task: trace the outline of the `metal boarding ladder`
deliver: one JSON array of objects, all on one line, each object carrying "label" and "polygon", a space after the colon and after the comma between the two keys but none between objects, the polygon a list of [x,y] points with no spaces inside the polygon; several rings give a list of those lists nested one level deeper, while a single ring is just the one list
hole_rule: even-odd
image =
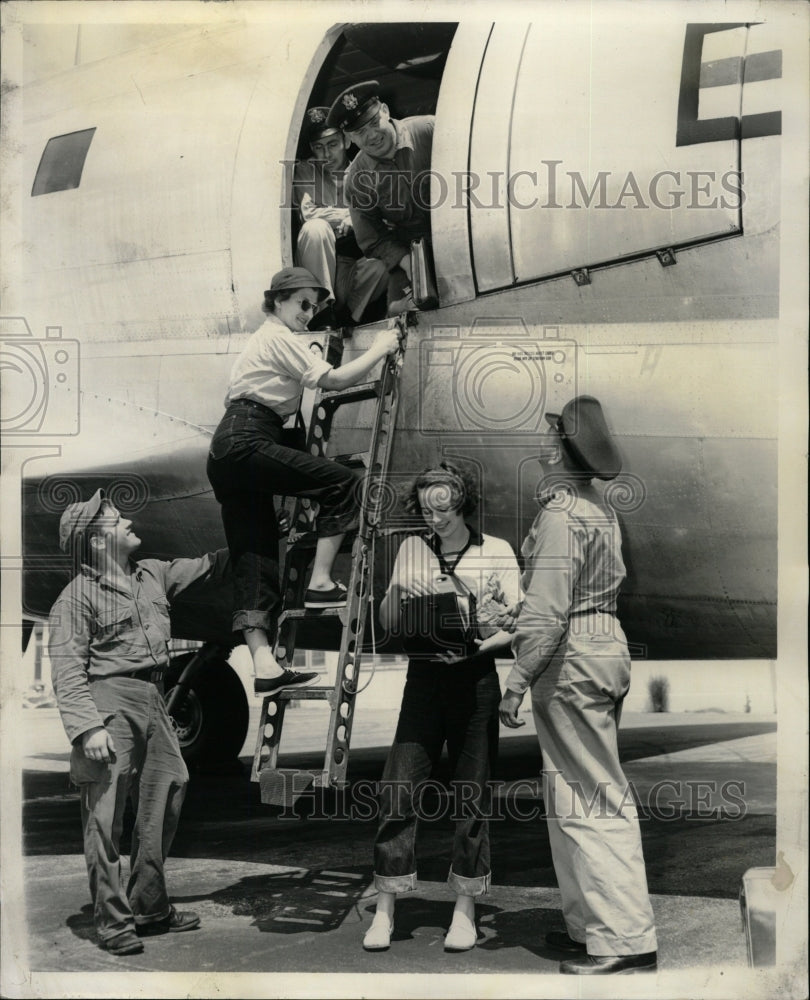
[{"label": "metal boarding ladder", "polygon": [[[251,777],[259,783],[262,803],[289,806],[309,788],[345,787],[350,742],[369,599],[369,583],[374,537],[379,528],[386,492],[384,485],[390,464],[399,400],[399,377],[404,359],[408,321],[403,314],[397,321],[402,334],[400,351],[384,360],[379,379],[341,390],[321,392],[314,405],[307,440],[307,450],[312,454],[325,456],[335,413],[342,406],[371,399],[377,400],[368,451],[333,458],[350,467],[365,467],[360,483],[359,526],[351,547],[351,569],[346,606],[332,609],[303,609],[304,583],[314,547],[307,501],[297,500],[289,539],[303,529],[307,534],[287,547],[282,588],[284,604],[278,623],[275,657],[283,669],[292,666],[299,625],[332,619],[340,625],[341,634],[335,684],[331,686],[315,686],[286,690],[264,697]],[[278,768],[278,759],[286,707],[291,701],[326,700],[331,707],[323,767],[311,769]],[[342,354],[342,341],[331,337],[328,359],[334,362],[336,353]]]}]

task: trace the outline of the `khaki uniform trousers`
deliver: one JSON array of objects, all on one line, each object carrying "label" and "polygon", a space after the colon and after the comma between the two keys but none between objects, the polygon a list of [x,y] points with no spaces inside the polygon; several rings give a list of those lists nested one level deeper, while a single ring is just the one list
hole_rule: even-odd
[{"label": "khaki uniform trousers", "polygon": [[630,787],[619,762],[617,732],[623,699],[630,686],[630,662],[625,637],[615,616],[596,614],[573,618],[567,639],[532,689],[533,712],[543,759],[543,790],[553,862],[561,894],[563,914],[570,937],[586,944],[589,955],[618,955],[648,953],[657,949],[654,919],[648,893],[637,811]]},{"label": "khaki uniform trousers", "polygon": [[355,321],[359,321],[368,305],[375,300],[386,290],[388,283],[387,269],[381,260],[366,258],[355,259],[337,256],[335,234],[330,224],[322,219],[312,219],[303,224],[298,237],[297,246],[298,261],[301,266],[309,270],[330,293],[338,305],[345,304]]}]

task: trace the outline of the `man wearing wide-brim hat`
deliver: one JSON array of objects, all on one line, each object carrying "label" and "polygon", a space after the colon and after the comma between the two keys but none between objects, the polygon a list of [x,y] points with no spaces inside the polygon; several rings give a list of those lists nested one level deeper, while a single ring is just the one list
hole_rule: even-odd
[{"label": "man wearing wide-brim hat", "polygon": [[651,971],[657,967],[657,942],[634,799],[618,758],[617,731],[622,704],[630,683],[630,660],[626,639],[616,615],[616,598],[625,575],[619,525],[613,509],[593,484],[593,479],[612,480],[621,472],[621,459],[598,399],[583,394],[567,403],[560,414],[545,414],[552,428],[547,440],[552,455],[541,461],[547,468],[538,496],[541,508],[521,549],[526,564],[522,582],[525,597],[511,645],[516,662],[508,677],[500,710],[501,720],[510,729],[522,725],[516,714],[526,690],[530,687],[534,717],[543,758],[543,790],[553,862],[560,889],[566,930],[549,932],[545,941],[555,952],[571,956],[559,966],[563,974],[597,975]]},{"label": "man wearing wide-brim hat", "polygon": [[366,255],[383,260],[389,275],[388,291],[389,313],[415,307],[409,294],[411,279],[410,250],[412,241],[423,238],[429,246],[431,240],[430,217],[430,178],[432,145],[435,119],[433,115],[412,116],[397,120],[392,118],[387,104],[380,100],[378,81],[373,80],[351,85],[333,101],[327,120],[328,125],[337,127],[361,150],[347,169],[344,190],[350,208],[357,243]]},{"label": "man wearing wide-brim hat", "polygon": [[[56,600],[49,617],[49,654],[54,692],[66,734],[72,745],[69,774],[80,790],[84,847],[98,944],[115,956],[143,952],[142,937],[197,929],[201,919],[191,911],[178,912],[169,900],[163,867],[178,824],[189,775],[162,694],[162,675],[169,662],[167,643],[170,637],[169,602],[194,582],[222,580],[229,566],[227,549],[196,558],[132,560],[142,541],[100,488],[87,500],[68,504],[60,519],[59,545],[81,569]],[[131,798],[135,811],[129,879],[124,885],[119,846],[127,800]]]},{"label": "man wearing wide-brim hat", "polygon": [[293,181],[293,202],[299,211],[302,224],[297,239],[297,262],[310,271],[329,292],[326,309],[322,310],[309,325],[310,330],[329,326],[357,325],[370,305],[386,293],[388,271],[380,260],[363,256],[355,238],[349,209],[344,198],[344,176],[349,163],[348,151],[349,141],[337,126],[326,125],[329,107],[315,107],[307,109],[301,136],[312,152],[312,157],[296,164]]}]

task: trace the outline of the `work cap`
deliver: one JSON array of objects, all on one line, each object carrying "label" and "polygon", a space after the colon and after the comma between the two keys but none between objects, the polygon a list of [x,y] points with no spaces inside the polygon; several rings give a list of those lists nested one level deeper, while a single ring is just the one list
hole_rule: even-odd
[{"label": "work cap", "polygon": [[327,118],[327,125],[337,127],[345,131],[354,131],[371,119],[380,107],[378,81],[374,80],[352,85],[342,92],[333,103]]},{"label": "work cap", "polygon": [[308,269],[301,267],[287,267],[276,273],[272,278],[270,288],[265,291],[265,295],[285,290],[304,288],[315,288],[318,294],[318,300],[322,301],[330,295],[329,291],[323,287]]},{"label": "work cap", "polygon": [[330,107],[311,107],[306,111],[304,125],[302,130],[305,141],[309,144],[333,134],[339,134],[341,129],[336,125],[328,125],[327,120],[330,111]]},{"label": "work cap", "polygon": [[561,414],[545,413],[546,420],[558,430],[568,451],[581,467],[595,477],[605,480],[614,479],[622,469],[622,460],[608,427],[599,401],[591,396],[583,395],[574,398],[564,405]]},{"label": "work cap", "polygon": [[81,534],[89,525],[100,509],[105,496],[103,489],[98,489],[89,500],[82,502],[75,502],[68,505],[61,516],[59,528],[59,545],[61,550],[67,552],[74,537]]}]

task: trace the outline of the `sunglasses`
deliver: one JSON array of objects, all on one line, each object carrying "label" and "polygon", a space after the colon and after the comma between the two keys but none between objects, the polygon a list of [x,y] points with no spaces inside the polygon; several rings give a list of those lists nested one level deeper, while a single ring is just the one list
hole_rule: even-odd
[{"label": "sunglasses", "polygon": [[314,313],[318,311],[319,307],[319,303],[315,302],[316,303],[310,302],[310,300],[304,297],[297,305],[302,311]]}]

